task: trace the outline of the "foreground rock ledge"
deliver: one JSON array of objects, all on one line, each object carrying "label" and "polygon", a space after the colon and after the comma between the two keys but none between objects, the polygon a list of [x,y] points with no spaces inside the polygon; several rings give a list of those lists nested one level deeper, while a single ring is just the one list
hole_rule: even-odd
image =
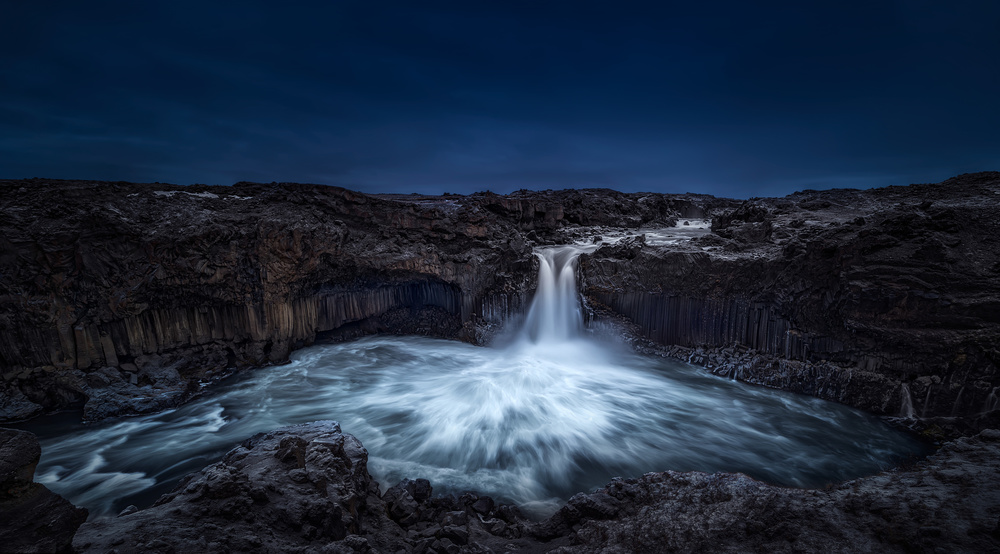
[{"label": "foreground rock ledge", "polygon": [[405,481],[382,494],[367,470],[368,453],[354,436],[342,433],[337,422],[319,421],[255,435],[225,455],[222,460],[184,478],[172,492],[160,498],[151,508],[86,523],[74,539],[74,547],[83,552],[409,552],[417,551],[466,552],[504,551],[509,543],[517,550],[531,549],[532,541],[519,538],[525,525],[516,508],[495,505],[492,499],[471,494],[432,497],[430,483],[425,480]]},{"label": "foreground rock ledge", "polygon": [[86,520],[88,513],[86,509],[74,507],[70,502],[40,484],[33,482],[34,473],[40,458],[41,450],[37,438],[29,432],[10,429],[0,429],[0,551],[11,553],[34,553],[71,552],[71,542],[78,527]]},{"label": "foreground rock ledge", "polygon": [[790,489],[767,485],[740,474],[650,473],[637,479],[617,480],[592,494],[578,494],[547,521],[529,522],[514,508],[474,494],[434,496],[427,480],[405,481],[381,494],[367,470],[367,452],[356,438],[342,432],[336,422],[322,421],[283,428],[250,438],[218,462],[186,478],[151,508],[83,524],[72,545],[82,552],[604,552],[746,551],[905,552],[988,552],[1000,550],[1000,430],[990,430],[948,443],[936,454],[912,468],[856,480],[823,490]]}]

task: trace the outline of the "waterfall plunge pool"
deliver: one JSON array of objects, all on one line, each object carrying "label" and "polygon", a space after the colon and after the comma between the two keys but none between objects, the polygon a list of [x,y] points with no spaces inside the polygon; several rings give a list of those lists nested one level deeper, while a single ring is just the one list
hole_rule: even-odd
[{"label": "waterfall plunge pool", "polygon": [[614,476],[630,477],[654,470],[738,471],[774,484],[810,487],[872,474],[925,451],[923,444],[866,413],[815,398],[743,384],[683,363],[618,351],[584,339],[567,341],[556,347],[529,343],[500,350],[439,339],[379,336],[342,344],[315,346],[295,352],[291,364],[242,373],[219,384],[208,394],[172,411],[88,425],[69,420],[79,414],[59,414],[18,425],[39,435],[43,453],[35,479],[95,514],[113,514],[130,504],[148,506],[186,474],[212,463],[248,436],[278,427],[322,419],[339,420],[345,432],[356,435],[370,452],[369,468],[385,489],[404,477],[430,479],[437,493],[473,490],[515,503],[540,516],[551,512],[574,493],[605,485]]},{"label": "waterfall plunge pool", "polygon": [[358,437],[370,453],[369,469],[385,488],[404,478],[429,478],[437,493],[473,490],[518,505],[537,516],[549,515],[574,493],[605,485],[612,478],[665,470],[741,472],[776,485],[815,487],[875,473],[927,452],[927,446],[867,413],[816,398],[742,384],[677,361],[641,356],[584,332],[574,277],[575,258],[584,248],[564,247],[540,251],[539,287],[522,327],[505,346],[479,347],[455,341],[417,337],[375,336],[347,343],[313,346],[293,353],[290,364],[236,374],[185,406],[161,413],[87,425],[77,422],[78,414],[56,414],[16,426],[38,434],[43,448],[35,479],[96,515],[112,515],[130,504],[146,507],[188,473],[207,466],[250,435],[282,426],[324,419],[339,420],[344,431]]}]

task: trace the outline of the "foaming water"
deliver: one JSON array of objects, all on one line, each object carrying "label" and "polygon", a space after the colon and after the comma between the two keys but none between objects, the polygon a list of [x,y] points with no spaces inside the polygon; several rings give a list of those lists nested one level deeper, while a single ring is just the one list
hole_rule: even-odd
[{"label": "foaming water", "polygon": [[544,343],[554,344],[580,336],[583,326],[583,319],[575,279],[575,262],[582,252],[595,250],[597,246],[582,246],[570,245],[542,249],[535,253],[539,260],[538,286],[523,326],[518,336],[520,340],[537,344]]},{"label": "foaming water", "polygon": [[538,515],[549,513],[572,494],[605,484],[613,477],[665,470],[739,471],[773,483],[795,486],[818,486],[876,472],[924,450],[922,444],[857,410],[809,397],[741,384],[679,362],[641,356],[589,339],[583,331],[573,273],[576,249],[552,249],[540,252],[539,289],[522,331],[505,347],[481,348],[458,342],[417,337],[372,337],[348,343],[309,347],[293,354],[291,364],[244,373],[217,386],[210,394],[169,412],[92,425],[72,423],[65,414],[21,425],[41,435],[43,452],[37,478],[55,491],[99,514],[114,513],[130,503],[146,506],[188,472],[200,469],[252,434],[281,426],[322,419],[339,419],[344,430],[357,436],[370,451],[370,470],[386,487],[405,477],[430,479],[438,492],[475,490],[521,504]]}]

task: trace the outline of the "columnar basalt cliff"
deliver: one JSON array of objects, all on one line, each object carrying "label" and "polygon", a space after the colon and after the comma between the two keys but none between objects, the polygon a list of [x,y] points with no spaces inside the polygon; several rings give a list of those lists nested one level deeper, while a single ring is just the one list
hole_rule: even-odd
[{"label": "columnar basalt cliff", "polygon": [[[474,339],[480,310],[496,296],[522,291],[531,265],[530,248],[514,227],[475,205],[394,201],[325,186],[239,184],[233,187],[188,187],[103,183],[17,181],[0,183],[3,219],[0,291],[0,362],[6,387],[0,406],[0,417],[17,418],[91,399],[94,417],[164,408],[197,389],[197,382],[236,368],[286,361],[289,351],[330,333],[344,336],[382,330]],[[117,403],[130,395],[142,400]]]},{"label": "columnar basalt cliff", "polygon": [[647,247],[640,239],[602,248],[582,262],[590,305],[628,316],[645,336],[660,344],[682,346],[701,350],[673,350],[718,372],[752,382],[841,401],[878,414],[939,418],[939,423],[954,423],[953,417],[977,427],[993,425],[1000,374],[1000,223],[996,206],[1000,194],[1000,173],[960,176],[940,184],[857,191],[802,192],[780,199],[753,200],[714,219],[713,233],[670,248]]},{"label": "columnar basalt cliff", "polygon": [[85,416],[92,419],[164,409],[196,393],[200,383],[238,368],[284,362],[290,351],[321,338],[346,338],[372,332],[419,333],[483,343],[510,315],[521,310],[533,280],[535,263],[527,237],[551,236],[569,221],[609,224],[622,218],[635,225],[654,222],[669,225],[680,212],[701,213],[698,196],[628,195],[611,191],[569,191],[501,196],[485,193],[471,197],[373,196],[327,186],[241,183],[232,187],[29,180],[1,181],[0,288],[0,365],[4,382],[0,400],[0,420],[26,418],[42,411],[85,404]]}]

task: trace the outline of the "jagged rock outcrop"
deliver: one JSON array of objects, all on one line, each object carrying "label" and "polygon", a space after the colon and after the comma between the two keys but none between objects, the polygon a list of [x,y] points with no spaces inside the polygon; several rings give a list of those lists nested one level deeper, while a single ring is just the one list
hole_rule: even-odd
[{"label": "jagged rock outcrop", "polygon": [[182,480],[175,490],[146,510],[128,510],[117,518],[106,518],[83,524],[73,543],[80,552],[307,552],[665,552],[709,550],[724,552],[769,551],[890,552],[990,552],[1000,547],[1000,431],[993,430],[947,443],[937,454],[909,469],[897,470],[814,491],[770,486],[740,474],[650,473],[636,479],[617,479],[598,492],[577,494],[551,518],[537,522],[526,521],[517,509],[474,494],[435,496],[428,480],[405,480],[381,494],[366,470],[367,454],[362,445],[333,422],[316,422],[263,433],[246,440],[217,463]]},{"label": "jagged rock outcrop", "polygon": [[518,226],[519,230],[531,232],[551,240],[551,232],[567,226],[606,226],[624,228],[636,228],[653,225],[673,225],[679,217],[700,218],[713,211],[732,205],[733,201],[697,194],[624,193],[608,189],[584,189],[582,190],[536,191],[521,190],[508,195],[499,195],[489,192],[472,194],[468,199]]},{"label": "jagged rock outcrop", "polygon": [[78,527],[86,520],[88,513],[86,509],[74,507],[71,503],[40,484],[33,482],[33,476],[41,454],[39,442],[33,434],[23,431],[0,428],[0,551],[11,553],[51,553],[72,552],[72,539]]},{"label": "jagged rock outcrop", "polygon": [[522,308],[533,284],[536,264],[530,244],[556,241],[563,226],[671,224],[680,215],[698,216],[731,202],[702,195],[626,194],[608,190],[521,192],[506,196],[485,193],[469,196],[370,195],[318,185],[240,183],[230,187],[39,180],[0,181],[0,421],[23,419],[48,410],[84,405],[87,418],[153,411],[176,405],[199,391],[201,385],[237,369],[286,361],[290,351],[320,339],[342,339],[373,332],[419,333],[478,342],[487,342],[508,317]]},{"label": "jagged rock outcrop", "polygon": [[366,195],[332,187],[284,184],[219,187],[47,181],[1,181],[0,186],[0,420],[23,419],[47,410],[84,405],[88,419],[159,410],[196,395],[204,383],[242,367],[284,362],[290,351],[319,339],[341,339],[378,331],[415,333],[485,342],[528,301],[536,270],[530,244],[598,240],[597,234],[670,226],[680,218],[712,218],[713,232],[687,242],[659,246],[636,237],[607,245],[580,262],[587,303],[599,314],[626,315],[645,337],[721,374],[843,402],[875,413],[921,417],[948,426],[975,429],[990,425],[999,402],[1000,270],[996,172],[962,176],[939,184],[869,190],[806,191],[781,198],[741,202],[700,195],[625,194],[606,190],[482,193],[470,196]]},{"label": "jagged rock outcrop", "polygon": [[845,553],[888,552],[994,552],[1000,549],[1000,430],[986,430],[977,436],[961,438],[944,446],[936,454],[911,469],[893,471],[817,490],[783,488],[761,483],[741,474],[717,474],[668,472],[647,474],[637,479],[617,480],[595,493],[577,495],[553,517],[539,525],[535,532],[544,536],[569,535],[571,546],[557,548],[555,552],[575,553],[620,552],[841,552]]},{"label": "jagged rock outcrop", "polygon": [[660,344],[687,347],[673,350],[689,360],[706,364],[715,372],[751,382],[836,400],[879,414],[958,420],[976,429],[991,424],[1000,380],[1000,291],[1000,173],[979,173],[955,178],[940,184],[867,190],[808,191],[776,199],[756,199],[714,219],[714,233],[669,247],[604,247],[581,261],[585,293],[591,307],[630,318],[644,336]]},{"label": "jagged rock outcrop", "polygon": [[323,421],[283,428],[251,437],[214,464],[183,479],[175,489],[146,510],[128,510],[117,518],[103,518],[84,524],[73,542],[79,552],[252,552],[481,552],[509,550],[528,543],[520,538],[525,523],[517,509],[471,493],[462,497],[434,495],[428,480],[404,481],[382,494],[367,470],[368,453],[355,437],[342,433],[337,422]]}]

